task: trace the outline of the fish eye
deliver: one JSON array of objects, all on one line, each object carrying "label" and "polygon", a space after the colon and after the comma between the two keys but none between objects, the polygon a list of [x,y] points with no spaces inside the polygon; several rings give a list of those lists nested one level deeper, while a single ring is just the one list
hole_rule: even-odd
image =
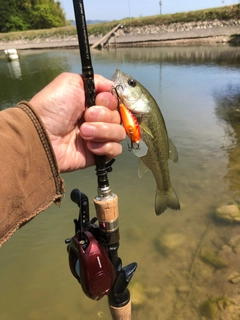
[{"label": "fish eye", "polygon": [[136,82],[134,79],[130,79],[129,78],[128,83],[131,87],[135,87],[137,83]]}]

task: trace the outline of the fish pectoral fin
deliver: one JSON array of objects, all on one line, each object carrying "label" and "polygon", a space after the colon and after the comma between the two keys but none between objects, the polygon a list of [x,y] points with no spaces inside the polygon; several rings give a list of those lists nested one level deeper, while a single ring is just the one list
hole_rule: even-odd
[{"label": "fish pectoral fin", "polygon": [[169,159],[176,163],[178,162],[178,153],[176,147],[170,138],[169,139]]},{"label": "fish pectoral fin", "polygon": [[140,126],[141,129],[145,131],[148,135],[150,135],[153,140],[154,138],[152,134],[151,131],[146,125],[141,123]]},{"label": "fish pectoral fin", "polygon": [[140,158],[141,157],[145,156],[147,153],[148,149],[147,145],[142,141],[144,140],[141,140],[137,143],[132,143],[132,150],[135,155]]},{"label": "fish pectoral fin", "polygon": [[148,170],[149,170],[146,165],[145,165],[141,159],[139,159],[139,160],[138,175],[140,179]]}]

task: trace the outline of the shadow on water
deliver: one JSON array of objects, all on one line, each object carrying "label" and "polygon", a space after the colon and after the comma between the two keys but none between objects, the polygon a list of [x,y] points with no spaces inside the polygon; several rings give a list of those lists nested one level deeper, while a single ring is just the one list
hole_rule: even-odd
[{"label": "shadow on water", "polygon": [[[135,48],[103,50],[93,53],[94,71],[110,78],[116,68],[129,73],[149,89],[161,108],[169,133],[179,152],[179,164],[170,164],[172,182],[182,205],[181,212],[167,211],[159,217],[155,217],[154,208],[155,183],[151,174],[146,174],[140,181],[137,175],[137,160],[127,149],[127,142],[123,141],[123,153],[117,160],[109,177],[112,190],[119,196],[120,224],[121,241],[119,253],[125,265],[135,260],[139,265],[130,287],[133,305],[133,320],[155,319],[164,320],[228,320],[239,319],[240,247],[239,226],[233,222],[216,220],[214,214],[217,207],[238,202],[239,186],[239,148],[240,129],[238,120],[240,51],[237,47],[218,46],[214,47]],[[69,195],[72,189],[77,187],[92,199],[96,196],[96,179],[93,167],[83,171],[64,175],[67,191],[61,208],[51,207],[17,232],[0,250],[0,273],[1,281],[0,318],[5,320],[72,319],[110,319],[106,298],[96,303],[85,297],[78,284],[69,272],[66,249],[64,239],[73,235],[73,219],[77,217],[78,211],[76,205],[71,202]],[[80,72],[79,54],[77,50],[64,51],[26,52],[20,60],[21,78],[13,79],[6,63],[0,60],[1,80],[0,102],[5,108],[18,101],[30,97],[61,71]],[[94,208],[92,203],[89,210],[94,214]]]},{"label": "shadow on water", "polygon": [[233,46],[239,46],[240,42],[240,34],[236,34],[232,35],[229,41],[229,44]]}]

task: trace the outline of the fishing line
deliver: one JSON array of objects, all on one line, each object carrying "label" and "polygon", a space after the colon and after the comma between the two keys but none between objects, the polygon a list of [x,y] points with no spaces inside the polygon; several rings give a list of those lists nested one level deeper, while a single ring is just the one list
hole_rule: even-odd
[{"label": "fishing line", "polygon": [[[66,5],[65,0],[62,1],[62,6],[63,12],[65,16],[64,27],[64,36],[63,40],[67,41],[68,44],[69,35],[70,35],[69,31],[70,31],[67,18]],[[70,49],[69,45],[67,45],[66,48],[69,49]]]},{"label": "fishing line", "polygon": [[130,19],[131,18],[131,14],[130,5],[130,0],[128,0],[128,4],[129,14]]},{"label": "fishing line", "polygon": [[[132,25],[132,20],[131,11],[130,4],[130,0],[128,0],[128,4],[129,16],[130,21],[129,32],[131,32],[133,28]],[[134,44],[132,41],[132,46],[133,48]]]}]

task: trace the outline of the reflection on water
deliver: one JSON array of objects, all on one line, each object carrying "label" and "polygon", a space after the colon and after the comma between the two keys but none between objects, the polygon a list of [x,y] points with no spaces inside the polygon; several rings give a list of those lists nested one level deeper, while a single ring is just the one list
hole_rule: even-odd
[{"label": "reflection on water", "polygon": [[142,63],[157,63],[161,62],[166,64],[167,63],[184,65],[185,64],[189,65],[190,64],[210,64],[226,66],[234,66],[239,67],[240,63],[240,52],[238,47],[218,46],[207,47],[205,46],[200,46],[196,47],[170,47],[153,48],[149,49],[148,47],[139,49],[133,48],[119,48],[115,50],[113,49],[100,51],[95,53],[96,56],[100,56],[104,57],[109,63],[109,59],[115,63],[117,58],[118,62]]},{"label": "reflection on water", "polygon": [[19,100],[28,100],[46,84],[49,82],[61,72],[71,69],[71,62],[68,58],[68,50],[58,51],[39,51],[21,51],[19,60],[8,62],[4,56],[0,54],[0,71],[1,75],[0,80],[0,99],[1,103],[0,110],[5,108],[14,106]]},{"label": "reflection on water", "polygon": [[[216,207],[239,202],[239,123],[238,119],[239,83],[239,48],[223,46],[213,47],[133,48],[97,51],[93,54],[94,71],[110,78],[117,68],[132,75],[148,88],[157,101],[165,118],[169,134],[179,151],[179,164],[170,163],[171,179],[181,202],[182,209],[179,213],[168,209],[161,217],[156,217],[154,210],[155,182],[151,174],[146,174],[140,181],[137,175],[137,158],[127,150],[127,141],[123,142],[123,153],[113,166],[113,171],[109,176],[112,189],[119,197],[120,222],[121,237],[119,253],[124,265],[136,261],[138,268],[131,285],[133,305],[133,319],[159,319],[163,320],[182,319],[238,319],[240,302],[238,284],[240,277],[239,254],[240,250],[239,225],[219,222],[213,218]],[[74,235],[73,220],[78,214],[77,206],[68,199],[71,190],[77,187],[89,196],[90,201],[96,196],[96,179],[93,167],[83,171],[64,175],[67,191],[61,208],[53,206],[22,228],[0,250],[1,297],[0,302],[0,319],[72,319],[78,317],[82,319],[110,319],[106,298],[96,303],[85,297],[69,270],[64,239]],[[21,60],[22,79],[12,79],[5,61],[0,60],[1,83],[0,99],[2,108],[7,108],[19,100],[30,97],[45,84],[62,71],[80,72],[79,54],[77,50],[60,51],[31,51],[23,53]],[[91,203],[90,212],[94,216],[94,207]]]},{"label": "reflection on water", "polygon": [[19,59],[14,59],[16,60],[9,61],[8,64],[10,73],[12,78],[15,79],[21,79],[22,75],[20,62]]},{"label": "reflection on water", "polygon": [[235,200],[239,199],[240,181],[240,161],[239,163],[240,155],[240,94],[240,85],[238,84],[236,85],[228,84],[225,90],[220,92],[215,92],[216,106],[216,114],[220,120],[223,124],[226,135],[227,140],[224,145],[228,158],[227,173],[225,177],[226,182],[229,184],[229,189],[233,192]]}]

